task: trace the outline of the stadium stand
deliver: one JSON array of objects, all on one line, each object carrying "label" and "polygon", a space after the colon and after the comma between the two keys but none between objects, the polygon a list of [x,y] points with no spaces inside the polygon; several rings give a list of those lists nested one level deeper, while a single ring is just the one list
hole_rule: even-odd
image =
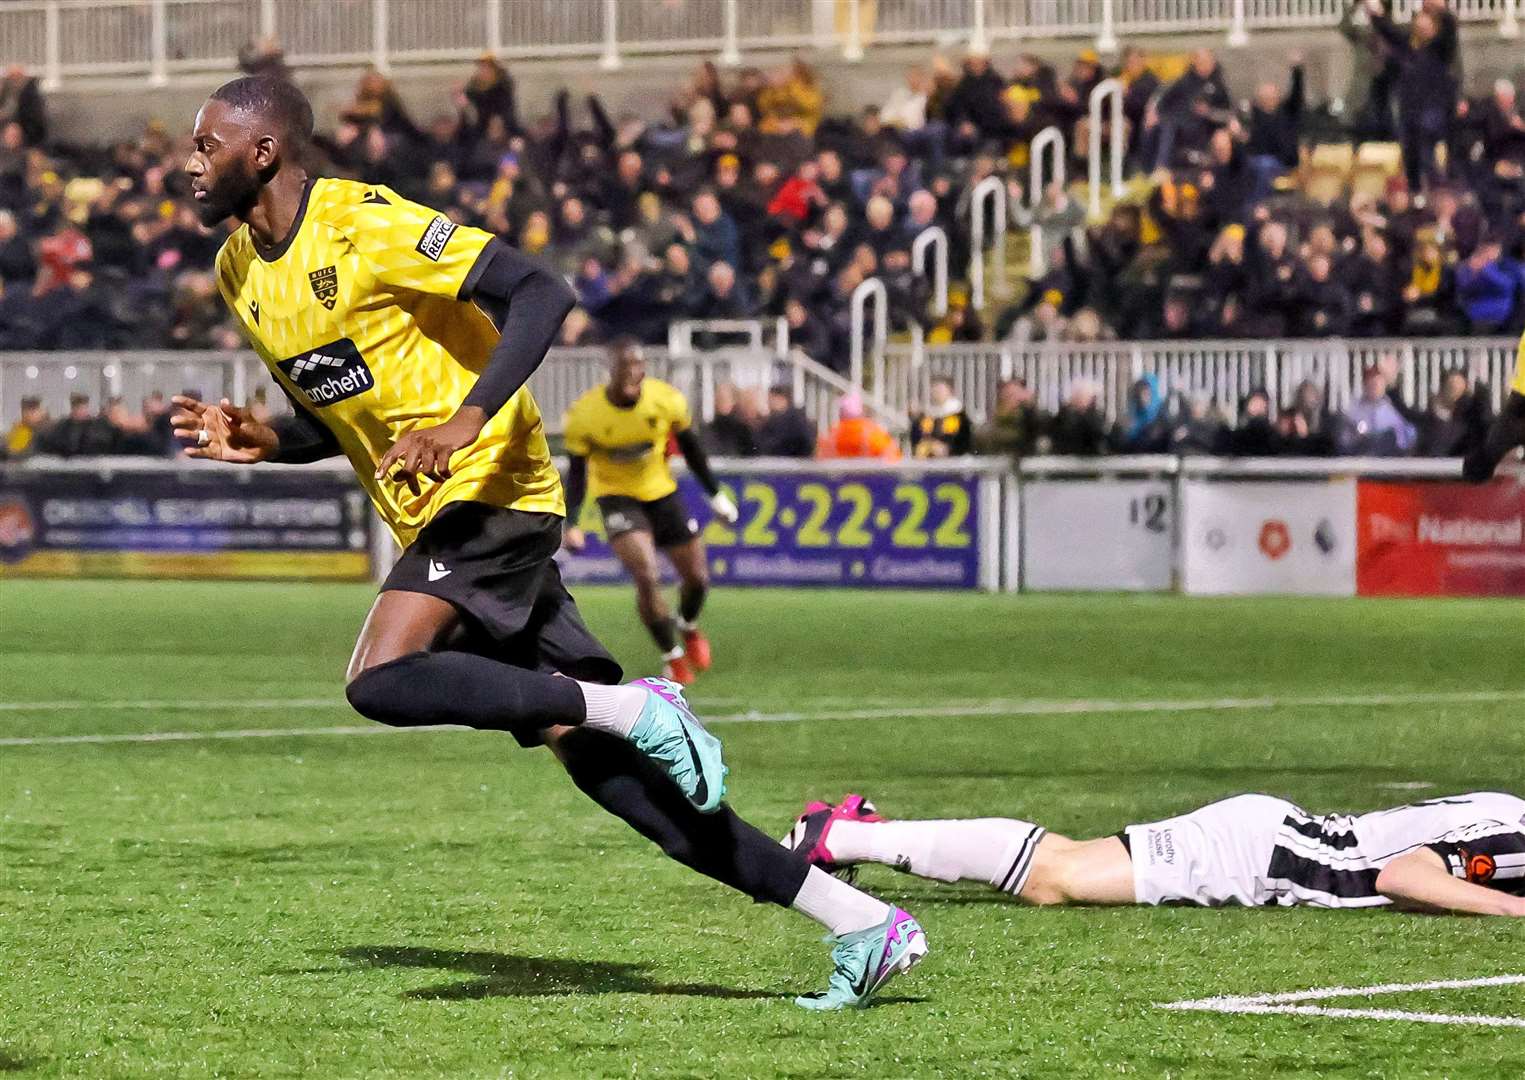
[{"label": "stadium stand", "polygon": [[[785,320],[790,347],[842,379],[829,409],[850,397],[907,436],[967,411],[960,443],[978,448],[1119,451],[1331,452],[1355,446],[1344,427],[1360,427],[1362,453],[1462,453],[1487,422],[1509,360],[1498,338],[1525,329],[1525,127],[1511,83],[1500,78],[1477,97],[1462,93],[1457,13],[1440,0],[1388,10],[1366,2],[1336,5],[1369,87],[1340,117],[1310,98],[1301,56],[1289,56],[1286,77],[1236,101],[1215,53],[1124,50],[1116,64],[1083,47],[1063,71],[1028,53],[997,59],[978,46],[954,61],[930,54],[882,104],[849,116],[834,112],[809,61],[724,72],[706,60],[672,93],[666,117],[651,122],[564,90],[547,117],[522,116],[511,71],[496,57],[482,56],[454,98],[428,117],[411,114],[385,74],[369,70],[321,137],[318,171],[387,185],[555,263],[580,297],[558,344],[576,350],[628,333],[660,347],[676,321]],[[184,204],[183,141],[158,125],[109,147],[49,140],[39,82],[13,69],[0,88],[0,351],[239,350],[243,345],[215,299],[209,268],[221,235],[207,235]],[[71,386],[70,419],[51,421],[38,361],[25,361],[2,397],[11,453],[158,450],[163,398],[182,384],[142,382],[142,408],[129,408],[116,381]],[[709,386],[703,411],[743,453],[768,419],[760,398],[768,380],[737,393]],[[862,288],[882,282],[890,342],[863,365]],[[946,235],[952,286],[945,294],[917,242],[934,226]],[[280,46],[267,37],[239,52],[244,71],[288,71]],[[1268,349],[1246,361],[1251,341],[1305,342],[1282,362]],[[950,378],[949,394],[928,396],[934,373]],[[1117,79],[1119,113],[1100,109]],[[1104,163],[1122,183],[1101,194]],[[1200,364],[1179,350],[1210,342]],[[810,414],[823,433],[837,415]],[[1369,442],[1374,418],[1387,441]],[[985,287],[987,247],[996,278]],[[257,380],[236,380],[245,399]]]}]

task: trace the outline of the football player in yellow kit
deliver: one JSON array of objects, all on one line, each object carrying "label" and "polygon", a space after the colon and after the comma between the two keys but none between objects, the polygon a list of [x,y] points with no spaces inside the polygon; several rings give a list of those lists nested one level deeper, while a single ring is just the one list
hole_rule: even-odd
[{"label": "football player in yellow kit", "polygon": [[[732,498],[718,486],[692,424],[688,403],[677,388],[646,375],[643,353],[635,339],[621,338],[610,344],[610,380],[586,392],[568,410],[564,430],[570,465],[567,487],[568,521],[576,523],[588,487],[596,498],[610,546],[636,584],[638,612],[662,653],[666,677],[686,686],[711,665],[711,647],[697,624],[709,587],[706,551],[667,462],[669,442],[674,441],[719,519],[735,525],[739,512]],[[661,549],[679,576],[679,617],[675,620],[662,594],[656,550]],[[586,539],[580,529],[568,526],[565,545],[573,552],[581,551]]]},{"label": "football player in yellow kit", "polygon": [[391,725],[457,724],[512,733],[523,745],[548,744],[581,790],[679,861],[752,897],[799,910],[837,936],[830,987],[799,1002],[814,1009],[863,1005],[892,975],[911,967],[927,949],[914,918],[811,867],[738,817],[723,801],[725,771],[718,743],[691,713],[677,685],[660,678],[619,686],[620,667],[585,626],[552,561],[562,539],[564,501],[536,405],[525,386],[574,301],[564,280],[490,236],[375,185],[309,176],[301,162],[313,129],[312,109],[298,89],[275,77],[238,78],[215,91],[196,117],[193,151],[186,165],[198,213],[208,226],[231,217],[240,223],[216,259],[218,287],[255,350],[293,404],[294,413],[265,424],[240,407],[179,396],[172,424],[191,456],[237,462],[304,462],[344,454],[404,550],[365,620],[347,674],[347,697],[359,713]]}]

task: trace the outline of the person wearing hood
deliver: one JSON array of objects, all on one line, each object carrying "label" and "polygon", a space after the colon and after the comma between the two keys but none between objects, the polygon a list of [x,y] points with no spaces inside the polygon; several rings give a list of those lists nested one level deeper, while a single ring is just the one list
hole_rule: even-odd
[{"label": "person wearing hood", "polygon": [[911,416],[911,436],[913,455],[918,458],[936,458],[968,455],[972,448],[972,425],[960,399],[955,396],[952,380],[939,376],[932,378],[930,386],[930,406],[925,412]]},{"label": "person wearing hood", "polygon": [[1116,443],[1119,452],[1143,454],[1164,452],[1168,447],[1170,432],[1165,415],[1166,402],[1158,376],[1151,373],[1140,378],[1134,383],[1130,393],[1126,418],[1118,424]]}]

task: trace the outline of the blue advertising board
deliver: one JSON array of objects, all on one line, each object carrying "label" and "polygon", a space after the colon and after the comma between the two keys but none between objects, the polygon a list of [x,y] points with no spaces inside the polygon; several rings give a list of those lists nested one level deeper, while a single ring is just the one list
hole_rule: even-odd
[{"label": "blue advertising board", "polygon": [[[714,519],[699,484],[685,474],[679,487],[706,544],[712,579],[721,584],[969,589],[994,587],[995,529],[987,527],[998,512],[996,488],[980,471],[955,469],[771,469],[764,464],[755,472],[721,472],[718,478],[735,499],[742,515],[734,528]],[[589,541],[583,554],[562,557],[562,573],[569,582],[621,582],[625,575],[604,539],[598,513],[590,501],[582,517]]]}]

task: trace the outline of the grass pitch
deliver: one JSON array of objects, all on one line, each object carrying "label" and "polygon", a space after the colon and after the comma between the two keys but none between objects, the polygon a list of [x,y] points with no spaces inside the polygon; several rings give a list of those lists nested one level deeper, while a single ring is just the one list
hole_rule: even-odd
[{"label": "grass pitch", "polygon": [[[876,1009],[848,1015],[808,1015],[788,1000],[825,982],[828,956],[812,923],[744,900],[677,867],[581,798],[545,753],[518,751],[507,737],[473,732],[248,736],[248,731],[368,726],[344,706],[338,680],[371,591],[361,587],[7,582],[0,589],[0,795],[0,1072],[26,1076],[514,1076],[1490,1077],[1525,1075],[1525,1031],[1387,1021],[1166,1012],[1156,1004],[1186,998],[1525,973],[1525,927],[1504,921],[1311,911],[1028,910],[977,886],[935,886],[871,867],[865,886],[914,910],[929,931],[933,954]],[[727,743],[737,810],[781,836],[804,798],[864,791],[892,816],[1023,816],[1075,835],[1107,832],[1242,790],[1271,790],[1316,809],[1365,809],[1458,789],[1525,789],[1521,607],[1500,602],[1210,601],[1176,598],[984,597],[721,590],[708,617],[718,664],[693,695]],[[1525,986],[1340,1001],[1336,1004],[1525,1017]],[[587,619],[636,674],[653,666],[624,590],[582,590]],[[170,732],[237,736],[179,741],[21,742]],[[1056,713],[1033,702],[1078,702]]]}]

